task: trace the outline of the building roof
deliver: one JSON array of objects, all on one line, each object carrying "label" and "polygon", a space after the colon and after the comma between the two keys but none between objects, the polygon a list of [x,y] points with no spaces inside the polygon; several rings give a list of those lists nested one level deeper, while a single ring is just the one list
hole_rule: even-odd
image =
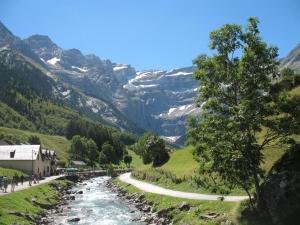
[{"label": "building roof", "polygon": [[0,161],[3,160],[36,160],[40,150],[40,145],[2,145],[4,146],[0,146]]},{"label": "building roof", "polygon": [[9,143],[5,142],[7,141],[1,140],[0,141],[0,145],[9,145]]},{"label": "building roof", "polygon": [[86,166],[86,163],[82,161],[73,161],[71,162],[73,165],[82,166]]}]

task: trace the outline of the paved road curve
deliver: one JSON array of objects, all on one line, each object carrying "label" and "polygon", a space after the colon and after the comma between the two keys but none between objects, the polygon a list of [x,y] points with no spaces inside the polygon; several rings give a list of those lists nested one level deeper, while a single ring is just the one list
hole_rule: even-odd
[{"label": "paved road curve", "polygon": [[[23,183],[23,186],[20,181],[18,184],[18,186],[15,186],[15,190],[14,192],[20,191],[26,189],[33,187],[50,182],[51,181],[63,176],[64,175],[60,175],[58,176],[54,176],[46,177],[45,179],[38,181],[40,182],[36,184],[32,184],[32,186],[29,186],[29,182],[27,181]],[[12,193],[11,190],[11,185],[9,184],[7,189],[7,193],[4,193],[1,189],[0,192],[0,196],[7,194]]]},{"label": "paved road curve", "polygon": [[124,182],[132,185],[143,191],[157,194],[175,197],[188,199],[201,200],[212,200],[214,201],[219,200],[223,197],[225,202],[226,201],[233,202],[241,201],[249,198],[247,197],[249,196],[229,196],[213,195],[203,194],[184,192],[180,191],[176,191],[164,188],[154,185],[141,181],[134,179],[131,177],[131,173],[125,173],[121,175],[120,174],[119,179]]}]

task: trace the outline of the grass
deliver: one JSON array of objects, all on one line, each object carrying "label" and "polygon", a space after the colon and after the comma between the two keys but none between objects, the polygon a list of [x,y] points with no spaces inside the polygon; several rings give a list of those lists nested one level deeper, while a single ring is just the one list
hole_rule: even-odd
[{"label": "grass", "polygon": [[[192,145],[187,147],[174,151],[170,154],[170,158],[169,161],[160,167],[158,167],[166,170],[171,171],[180,177],[187,176],[188,173],[190,175],[195,173],[198,168],[198,164],[196,160],[194,158],[192,153],[193,149]],[[151,165],[150,164],[146,165],[143,162],[140,156],[139,156],[134,152],[132,150],[128,150],[129,155],[133,156],[132,157],[132,161],[131,165],[133,169],[139,170],[143,170],[150,169]]]},{"label": "grass", "polygon": [[[56,204],[59,200],[58,196],[58,192],[51,187],[51,183],[39,185],[25,190],[8,194],[0,197],[0,225],[13,224],[36,224],[28,218],[14,215],[10,214],[10,212],[16,212],[23,213],[30,216],[35,216],[42,213],[43,209],[35,205],[30,201],[35,198],[39,202],[45,204]],[[66,185],[68,181],[52,181],[55,182],[59,182],[60,185]]]},{"label": "grass", "polygon": [[289,92],[292,96],[297,96],[295,95],[300,96],[300,86],[298,86],[296,87]]},{"label": "grass", "polygon": [[151,165],[142,165],[142,160],[136,155],[131,152],[133,159],[134,170],[133,175],[136,178],[163,187],[175,190],[189,192],[211,194],[238,195],[245,195],[245,192],[242,190],[237,188],[230,190],[223,185],[213,186],[211,179],[207,176],[201,175],[198,173],[199,165],[193,154],[193,146],[187,146],[187,147],[171,152],[169,161],[160,167],[153,168]]},{"label": "grass", "polygon": [[[243,189],[237,188],[230,190],[226,187],[222,185],[214,186],[210,178],[203,174],[198,174],[199,165],[193,154],[193,146],[187,146],[187,147],[174,151],[170,155],[169,161],[160,167],[154,168],[150,165],[144,165],[140,157],[133,152],[129,150],[129,153],[133,158],[132,166],[134,170],[133,175],[136,178],[142,180],[167,188],[175,190],[190,192],[212,194],[219,193],[217,194],[234,195],[246,195]],[[286,151],[284,146],[275,147],[273,146],[264,149],[264,160],[261,166],[267,174],[273,165],[282,155]],[[259,139],[261,140],[266,131],[264,128],[259,135]],[[296,136],[296,139],[300,141],[300,136]]]},{"label": "grass", "polygon": [[[149,193],[145,193],[145,198],[148,202],[152,202],[153,206],[156,211],[163,209],[166,209],[177,206],[183,202],[187,202],[191,206],[191,210],[187,211],[171,210],[170,214],[175,224],[213,225],[216,225],[227,220],[235,222],[237,217],[236,215],[237,209],[241,203],[231,202],[211,201],[183,199]],[[130,185],[123,182],[118,179],[114,180],[115,184],[124,188],[127,192],[132,193],[141,192],[140,190]],[[219,215],[217,218],[209,220],[201,219],[200,215],[209,213],[216,213]]]},{"label": "grass", "polygon": [[44,148],[54,150],[58,156],[59,160],[66,160],[68,156],[68,152],[67,152],[70,146],[70,141],[65,138],[66,137],[59,136],[42,134],[33,132],[15,129],[12,128],[0,127],[0,135],[1,133],[5,136],[9,136],[23,143],[27,142],[28,138],[33,135],[35,135],[39,137],[41,141],[43,149]]},{"label": "grass", "polygon": [[4,168],[0,167],[0,176],[5,176],[11,178],[16,174],[20,177],[22,174],[25,177],[28,175],[23,172],[15,169]]},{"label": "grass", "polygon": [[134,169],[145,169],[150,168],[150,165],[145,165],[142,160],[141,157],[131,150],[129,149],[127,150],[129,155],[132,156],[132,160],[131,167]]},{"label": "grass", "polygon": [[168,171],[172,171],[176,176],[181,178],[185,176],[196,174],[199,167],[198,163],[195,159],[193,155],[193,146],[189,146],[182,149],[177,150],[171,153],[169,161],[162,166],[161,168],[166,170]]}]

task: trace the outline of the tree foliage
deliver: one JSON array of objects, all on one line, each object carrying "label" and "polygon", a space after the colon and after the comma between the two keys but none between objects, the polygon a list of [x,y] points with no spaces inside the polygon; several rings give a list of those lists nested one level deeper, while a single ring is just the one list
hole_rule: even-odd
[{"label": "tree foliage", "polygon": [[132,156],[128,155],[124,155],[124,159],[123,157],[124,162],[128,168],[129,166],[130,168],[130,165],[132,161]]},{"label": "tree foliage", "polygon": [[112,145],[108,142],[107,142],[102,145],[102,146],[99,158],[100,163],[103,164],[115,163],[119,160],[118,159],[116,151]]},{"label": "tree foliage", "polygon": [[134,146],[133,149],[138,155],[142,156],[142,157],[144,164],[147,164],[152,162],[153,166],[157,166],[161,165],[167,161],[168,161],[169,157],[164,141],[159,137],[148,132],[146,132],[138,141]]},{"label": "tree foliage", "polygon": [[31,144],[36,145],[40,145],[41,143],[41,141],[39,137],[35,135],[31,135],[28,139],[28,142]]},{"label": "tree foliage", "polygon": [[[282,97],[275,104],[270,92],[272,85],[271,80],[278,75],[277,48],[268,46],[261,38],[257,18],[250,18],[247,28],[228,24],[210,33],[210,48],[216,52],[213,56],[200,55],[194,62],[197,67],[193,76],[200,81],[200,92],[197,102],[202,105],[201,119],[191,118],[189,122],[189,142],[196,145],[198,154],[202,156],[207,171],[216,172],[227,186],[237,185],[245,190],[251,199],[250,191],[254,184],[256,194],[259,193],[260,180],[264,174],[260,166],[263,160],[262,150],[269,145],[291,134],[292,131],[283,130],[288,125],[294,123],[295,115],[287,117],[273,119],[274,114],[280,115],[286,104],[273,106],[279,102],[284,102]],[[268,127],[262,141],[258,140],[258,133],[262,132],[262,127]]]},{"label": "tree foliage", "polygon": [[73,160],[82,160],[88,163],[88,165],[93,166],[95,166],[96,161],[97,163],[98,153],[98,149],[96,144],[92,139],[88,139],[84,137],[80,137],[79,135],[75,135],[72,139],[71,144],[69,151],[70,159]]},{"label": "tree foliage", "polygon": [[[112,146],[113,146],[116,156],[112,159],[113,161],[118,160],[122,160],[123,156],[124,143],[120,140],[124,140],[126,136],[125,134],[121,134],[121,132],[109,127],[103,125],[99,123],[96,123],[85,119],[82,119],[78,120],[71,120],[68,125],[66,129],[66,137],[69,139],[73,137],[75,135],[79,135],[94,140],[97,145],[97,146],[100,150],[104,144],[104,143],[108,143]],[[128,135],[128,142],[132,142],[130,134]]]}]

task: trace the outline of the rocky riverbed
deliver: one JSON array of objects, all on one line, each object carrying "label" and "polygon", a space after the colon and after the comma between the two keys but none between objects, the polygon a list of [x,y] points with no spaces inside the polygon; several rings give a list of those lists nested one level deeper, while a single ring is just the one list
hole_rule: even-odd
[{"label": "rocky riverbed", "polygon": [[136,208],[133,205],[129,204],[118,197],[118,193],[113,191],[108,184],[111,177],[104,176],[106,177],[98,177],[85,180],[79,178],[70,189],[57,187],[61,194],[61,199],[59,204],[49,209],[44,217],[41,218],[38,224],[51,224],[55,225],[62,224],[81,224],[122,225],[132,225],[147,224],[142,221],[144,213]]},{"label": "rocky riverbed", "polygon": [[[38,218],[37,224],[45,225],[84,224],[97,224],[106,225],[110,224],[115,225],[121,224],[127,225],[154,224],[159,225],[172,224],[170,218],[168,218],[168,213],[170,209],[166,209],[155,212],[153,205],[153,203],[146,201],[143,193],[128,193],[121,187],[115,185],[110,177],[85,178],[76,176],[77,177],[69,177],[74,183],[73,185],[69,185],[62,187],[56,183],[51,184],[59,193],[58,199],[60,199],[58,204],[46,207],[42,206],[46,211],[42,216]],[[188,208],[188,205],[183,204],[181,208]]]},{"label": "rocky riverbed", "polygon": [[[143,222],[147,224],[163,225],[172,224],[171,220],[168,215],[168,212],[175,209],[176,208],[162,209],[156,212],[153,206],[153,203],[145,200],[145,196],[144,193],[129,193],[125,191],[122,187],[117,186],[109,180],[106,184],[106,187],[115,192],[118,193],[117,195],[121,200],[125,202],[132,207],[136,208],[138,210],[142,213],[141,217],[134,219],[135,221],[139,221]],[[177,207],[181,209],[182,210],[187,210],[189,209],[189,205],[187,203],[183,202],[184,203]]]},{"label": "rocky riverbed", "polygon": [[[141,193],[128,193],[124,188],[117,186],[110,180],[106,185],[108,187],[113,191],[118,193],[118,197],[120,198],[129,205],[133,206],[144,214],[138,219],[146,224],[157,225],[169,225],[173,224],[173,215],[179,213],[183,212],[187,213],[192,211],[194,209],[187,202],[183,201],[175,205],[169,207],[156,210],[153,202],[147,201],[145,197],[145,193],[139,192]],[[190,224],[184,223],[179,224],[186,225]]]}]

